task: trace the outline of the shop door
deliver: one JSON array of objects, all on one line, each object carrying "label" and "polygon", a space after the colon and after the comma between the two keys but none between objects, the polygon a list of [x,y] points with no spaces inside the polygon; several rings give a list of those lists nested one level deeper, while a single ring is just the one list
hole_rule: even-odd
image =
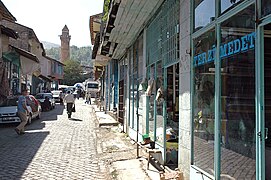
[{"label": "shop door", "polygon": [[265,174],[266,178],[264,179],[271,179],[271,137],[269,132],[268,134],[268,130],[271,130],[271,80],[270,82],[271,76],[271,24],[268,24],[264,26],[264,96],[264,102],[265,106],[264,111],[265,109],[264,115],[265,113],[264,129],[262,130],[264,138],[264,147],[263,147],[265,151]]},{"label": "shop door", "polygon": [[257,174],[257,179],[266,180],[270,180],[271,178],[271,133],[269,132],[271,129],[271,68],[271,18],[266,20],[262,24],[258,26],[257,31],[257,51],[256,63],[257,87],[256,96],[257,94],[256,102],[257,106],[256,108],[257,112],[256,116],[257,116]]},{"label": "shop door", "polygon": [[118,107],[119,105],[118,109],[119,113],[118,111],[118,121],[121,123],[125,122],[124,121],[124,80],[123,80],[119,82],[119,100]]}]

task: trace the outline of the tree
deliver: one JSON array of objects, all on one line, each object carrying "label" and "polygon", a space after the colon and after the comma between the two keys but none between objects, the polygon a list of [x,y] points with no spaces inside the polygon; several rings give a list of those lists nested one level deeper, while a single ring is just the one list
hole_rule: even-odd
[{"label": "tree", "polygon": [[67,60],[63,63],[65,64],[64,69],[64,75],[63,84],[67,85],[72,86],[76,83],[84,81],[84,78],[82,74],[82,69],[79,62],[74,60]]},{"label": "tree", "polygon": [[60,58],[60,47],[54,47],[50,49],[46,49],[46,55],[48,55],[48,56],[57,60],[61,59]]},{"label": "tree", "polygon": [[[93,66],[92,57],[91,59],[92,51],[92,50],[90,46],[83,47],[79,47],[72,45],[70,48],[70,59],[76,60],[76,61],[80,62],[81,65],[92,66]],[[54,47],[50,49],[46,49],[46,53],[48,56],[58,60],[60,59],[60,47]]]}]

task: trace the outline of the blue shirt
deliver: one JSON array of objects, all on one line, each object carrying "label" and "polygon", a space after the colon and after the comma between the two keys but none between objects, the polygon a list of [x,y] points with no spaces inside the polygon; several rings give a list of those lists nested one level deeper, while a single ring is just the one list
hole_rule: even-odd
[{"label": "blue shirt", "polygon": [[26,97],[21,95],[22,96],[19,96],[18,100],[18,104],[17,109],[18,107],[18,112],[22,112],[26,113],[26,111],[23,106],[25,104],[26,106]]}]

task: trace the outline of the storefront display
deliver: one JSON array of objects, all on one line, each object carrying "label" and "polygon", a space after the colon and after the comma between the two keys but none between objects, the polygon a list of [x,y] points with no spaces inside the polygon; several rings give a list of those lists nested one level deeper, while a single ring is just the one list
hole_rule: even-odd
[{"label": "storefront display", "polygon": [[194,0],[195,18],[195,22],[194,26],[195,30],[198,30],[204,27],[208,24],[212,22],[214,20],[215,14],[215,0]]},{"label": "storefront display", "polygon": [[[227,44],[229,48],[226,50],[227,56],[221,58],[221,82],[222,86],[221,99],[221,135],[221,177],[226,175],[238,179],[242,177],[246,179],[254,179],[256,172],[255,161],[256,157],[255,128],[255,57],[255,36],[253,18],[254,6],[251,6],[221,24],[221,44]],[[231,50],[229,42],[233,42],[232,51],[233,52],[237,51],[231,55],[228,55]],[[230,165],[236,167],[233,169],[226,168]],[[248,166],[252,168],[245,168]]]},{"label": "storefront display", "polygon": [[214,102],[215,74],[214,55],[210,51],[208,54],[208,58],[205,57],[209,49],[212,49],[216,41],[215,33],[214,28],[201,36],[194,40],[195,47],[194,54],[194,89],[193,108],[194,116],[193,114],[194,134],[194,164],[210,174],[213,174],[214,166],[214,135],[215,131],[214,126],[215,109]]},{"label": "storefront display", "polygon": [[174,169],[178,166],[178,150],[179,128],[179,64],[175,64],[167,68],[167,88],[165,97],[167,109],[167,117],[166,136],[166,164]]},{"label": "storefront display", "polygon": [[235,7],[241,2],[244,0],[220,0],[221,2],[221,13],[227,12],[229,10]]},{"label": "storefront display", "polygon": [[271,1],[269,0],[261,0],[262,2],[262,16],[266,16],[270,14],[271,12]]},{"label": "storefront display", "polygon": [[[206,177],[217,179],[270,179],[270,174],[268,170],[271,166],[268,158],[270,154],[269,148],[270,144],[268,129],[271,127],[269,121],[270,111],[269,92],[269,55],[270,49],[269,43],[270,29],[271,17],[265,16],[271,13],[270,9],[271,2],[266,0],[261,0],[258,2],[240,0],[230,1],[222,1],[210,4],[209,7],[220,5],[221,9],[217,9],[212,23],[209,27],[203,26],[201,32],[192,34],[192,39],[193,55],[191,60],[193,65],[192,70],[194,87],[192,108],[193,116],[191,120],[193,123],[192,163],[196,170],[201,172]],[[193,32],[198,31],[198,15],[205,12],[202,7],[211,1],[200,1],[194,0],[194,18],[192,22],[195,28]],[[197,175],[192,173],[191,178]]]}]

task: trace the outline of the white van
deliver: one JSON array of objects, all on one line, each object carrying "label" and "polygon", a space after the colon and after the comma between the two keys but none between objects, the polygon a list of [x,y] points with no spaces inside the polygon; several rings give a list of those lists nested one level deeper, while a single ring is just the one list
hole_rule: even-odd
[{"label": "white van", "polygon": [[87,93],[91,93],[92,98],[93,97],[96,97],[96,95],[99,91],[99,83],[96,81],[88,81],[85,86],[86,86],[86,89]]}]

